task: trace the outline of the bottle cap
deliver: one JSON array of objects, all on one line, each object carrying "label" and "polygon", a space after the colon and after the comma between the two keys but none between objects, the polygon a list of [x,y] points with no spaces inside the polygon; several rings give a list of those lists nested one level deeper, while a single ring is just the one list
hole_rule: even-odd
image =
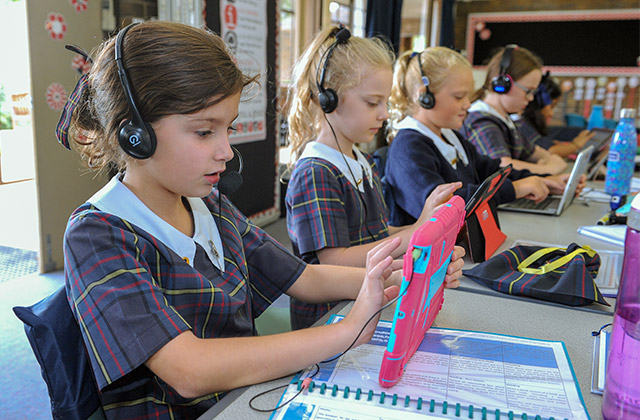
[{"label": "bottle cap", "polygon": [[631,208],[628,214],[627,226],[635,230],[640,231],[640,194],[636,194],[636,195],[631,204]]},{"label": "bottle cap", "polygon": [[634,119],[636,115],[635,109],[631,108],[623,108],[620,112],[620,119],[626,118],[627,119]]}]

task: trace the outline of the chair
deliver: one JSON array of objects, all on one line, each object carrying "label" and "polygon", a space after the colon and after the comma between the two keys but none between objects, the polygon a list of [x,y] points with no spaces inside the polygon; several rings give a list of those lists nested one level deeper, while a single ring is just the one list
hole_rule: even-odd
[{"label": "chair", "polygon": [[16,315],[25,325],[25,332],[41,369],[42,376],[47,386],[51,404],[52,416],[54,420],[104,420],[105,416],[102,408],[96,383],[78,326],[69,306],[64,285],[52,294],[31,306],[27,307],[16,306],[12,309]]}]

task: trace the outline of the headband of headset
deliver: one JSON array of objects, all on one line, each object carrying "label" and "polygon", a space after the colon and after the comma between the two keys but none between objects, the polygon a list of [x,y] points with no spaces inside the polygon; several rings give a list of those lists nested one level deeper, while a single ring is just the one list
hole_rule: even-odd
[{"label": "headband of headset", "polygon": [[120,31],[117,36],[115,44],[115,60],[117,67],[120,80],[131,111],[131,120],[126,120],[121,124],[118,136],[118,140],[121,147],[127,154],[137,159],[146,159],[152,156],[156,148],[156,137],[154,132],[150,125],[144,121],[135,102],[133,90],[129,81],[128,75],[123,63],[123,45],[127,32],[138,23],[132,23]]},{"label": "headband of headset", "polygon": [[335,48],[340,44],[346,43],[351,36],[350,31],[341,24],[336,33],[335,34],[335,40],[327,50],[325,51],[318,64],[319,66],[316,72],[316,83],[318,90],[318,99],[320,106],[324,113],[331,113],[337,108],[338,102],[338,96],[335,90],[329,88],[325,88],[324,84],[329,61]]},{"label": "headband of headset", "polygon": [[412,58],[415,54],[417,56],[418,64],[421,76],[421,80],[425,88],[425,92],[421,93],[419,97],[418,101],[421,107],[425,109],[432,109],[435,105],[435,98],[434,94],[429,90],[430,82],[423,69],[421,59],[421,52],[414,52],[411,56]]},{"label": "headband of headset", "polygon": [[511,76],[507,73],[512,61],[513,51],[519,47],[515,44],[511,44],[506,46],[503,52],[500,62],[499,68],[499,72],[498,76],[494,77],[491,82],[491,87],[493,91],[499,94],[504,94],[508,93],[511,87]]}]

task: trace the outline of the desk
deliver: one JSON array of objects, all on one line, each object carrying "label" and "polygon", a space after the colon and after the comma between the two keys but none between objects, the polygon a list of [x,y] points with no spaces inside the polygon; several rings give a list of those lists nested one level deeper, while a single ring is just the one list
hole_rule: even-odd
[{"label": "desk", "polygon": [[[565,342],[588,412],[593,419],[600,419],[602,396],[590,393],[593,342],[591,332],[612,321],[615,299],[607,298],[612,305],[608,308],[598,304],[575,308],[528,298],[519,298],[497,292],[463,277],[460,288],[445,291],[445,303],[434,324],[440,327],[489,332]],[[564,245],[574,242],[600,250],[620,251],[621,248],[577,233],[578,226],[594,224],[608,209],[608,204],[591,202],[586,206],[582,200],[575,200],[560,217],[501,211],[499,215],[502,230],[508,237],[497,253],[510,248],[515,240],[526,239],[537,242]],[[231,391],[217,404],[201,416],[199,420],[218,419],[268,419],[270,414],[253,411],[249,406],[249,400],[254,396],[275,386],[288,384],[293,376]],[[279,389],[256,400],[256,406],[264,408],[276,406],[285,389]],[[351,304],[345,302],[334,308],[333,313],[346,314]],[[383,312],[382,319],[392,320],[394,305]],[[329,316],[325,316],[318,324],[324,324]],[[470,268],[473,264],[467,261],[464,268]]]},{"label": "desk", "polygon": [[[507,211],[499,211],[499,218],[501,229],[508,237],[495,253],[499,253],[512,247],[515,241],[524,239],[536,242],[566,246],[573,242],[583,245],[587,245],[598,251],[613,251],[622,252],[622,248],[596,239],[578,234],[577,230],[580,226],[596,224],[597,220],[608,211],[609,205],[605,203],[591,202],[587,203],[577,198],[559,217]],[[460,290],[493,295],[505,298],[532,301],[530,298],[522,298],[501,293],[463,277],[460,282]],[[590,312],[605,313],[612,315],[615,307],[615,298],[605,298],[612,305],[608,307],[595,303],[580,307],[571,307],[555,303],[538,300],[533,301],[540,304],[556,306]],[[475,265],[466,256],[464,269],[469,269]],[[590,186],[603,186],[599,183],[589,183]]]},{"label": "desk", "polygon": [[[550,306],[541,311],[538,303],[527,301],[521,301],[451,289],[446,289],[443,308],[436,319],[434,325],[440,327],[490,332],[564,342],[589,414],[594,419],[602,418],[600,414],[602,399],[600,395],[590,393],[590,388],[593,342],[591,331],[597,330],[603,325],[611,321],[611,317],[605,314],[589,313]],[[248,405],[249,400],[258,393],[279,385],[288,384],[292,376],[234,391],[236,395],[229,395],[201,416],[199,420],[215,419],[269,419],[270,413],[255,412]],[[258,399],[255,403],[258,407],[275,407],[285,389],[280,389]],[[340,314],[346,314],[351,306],[350,302],[341,304],[336,308]],[[391,320],[393,317],[394,305],[383,312],[382,319]]]}]

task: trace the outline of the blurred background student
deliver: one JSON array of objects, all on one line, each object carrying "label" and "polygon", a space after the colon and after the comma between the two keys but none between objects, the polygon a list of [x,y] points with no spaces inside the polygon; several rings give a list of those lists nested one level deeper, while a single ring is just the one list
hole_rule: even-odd
[{"label": "blurred background student", "polygon": [[564,157],[578,153],[594,134],[588,130],[578,130],[573,127],[572,131],[577,131],[577,134],[568,141],[555,138],[550,131],[550,124],[553,118],[554,110],[559,101],[562,94],[560,87],[547,72],[542,78],[542,80],[535,93],[534,98],[526,107],[521,116],[517,115],[512,117],[516,122],[516,126],[529,143],[535,144],[546,149],[551,153]]},{"label": "blurred background student", "polygon": [[461,131],[480,153],[495,158],[500,158],[503,165],[512,164],[515,169],[526,169],[538,174],[558,174],[564,171],[567,165],[564,159],[532,143],[522,135],[510,117],[510,114],[521,114],[532,99],[542,79],[542,61],[526,48],[511,45],[501,49],[490,59],[484,84],[472,97],[473,101]]}]

